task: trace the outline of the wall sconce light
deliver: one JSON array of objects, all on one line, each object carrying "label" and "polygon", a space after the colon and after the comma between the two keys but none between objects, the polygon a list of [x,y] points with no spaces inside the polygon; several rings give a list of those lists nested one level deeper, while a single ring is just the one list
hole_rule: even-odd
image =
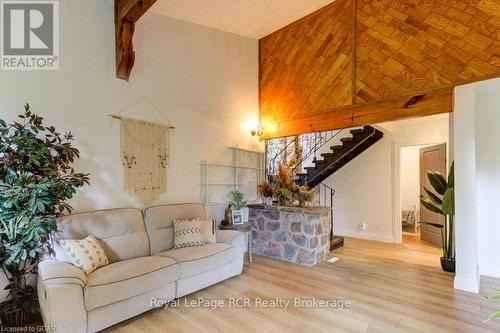
[{"label": "wall sconce light", "polygon": [[255,129],[252,129],[251,132],[252,136],[259,136],[259,137],[263,135],[263,127],[262,129],[261,125],[257,125],[259,126]]}]

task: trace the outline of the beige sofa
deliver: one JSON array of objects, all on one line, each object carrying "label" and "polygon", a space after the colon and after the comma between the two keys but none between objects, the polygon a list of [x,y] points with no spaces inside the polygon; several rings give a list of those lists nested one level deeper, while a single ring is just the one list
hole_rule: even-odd
[{"label": "beige sofa", "polygon": [[[245,240],[243,234],[235,231],[217,231],[217,243],[192,248],[173,249],[173,219],[205,217],[205,208],[199,204],[181,204],[151,207],[143,211],[136,209],[118,209],[97,211],[73,215],[62,218],[58,223],[58,231],[54,236],[54,247],[56,251],[56,258],[42,261],[39,265],[39,273],[37,286],[42,315],[45,325],[55,328],[58,333],[78,333],[95,332],[154,308],[157,300],[172,300],[242,273]],[[110,264],[97,270],[86,276],[83,271],[68,263],[61,248],[57,244],[57,239],[81,239],[90,234],[101,240],[109,260]]]}]

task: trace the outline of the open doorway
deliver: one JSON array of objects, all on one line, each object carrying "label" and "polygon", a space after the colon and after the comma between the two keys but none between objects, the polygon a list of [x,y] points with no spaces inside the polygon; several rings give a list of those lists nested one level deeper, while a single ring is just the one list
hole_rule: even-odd
[{"label": "open doorway", "polygon": [[421,221],[430,222],[438,224],[444,224],[444,217],[431,211],[420,205],[419,195],[426,195],[424,188],[432,189],[427,176],[427,170],[435,170],[440,172],[441,174],[446,175],[447,157],[447,143],[439,143],[437,144],[420,144],[408,146],[401,146],[399,157],[400,164],[399,173],[399,209],[401,220],[401,229],[402,235],[401,239],[403,243],[412,242],[424,242],[439,247],[442,245],[440,229],[430,225],[424,224],[420,224]]}]

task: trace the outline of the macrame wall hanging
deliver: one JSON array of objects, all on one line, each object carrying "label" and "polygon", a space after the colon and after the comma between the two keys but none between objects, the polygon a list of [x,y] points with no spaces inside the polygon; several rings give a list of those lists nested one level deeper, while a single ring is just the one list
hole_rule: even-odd
[{"label": "macrame wall hanging", "polygon": [[167,170],[169,159],[169,133],[173,126],[154,123],[136,119],[115,115],[111,115],[112,117],[120,120],[121,124],[121,157],[125,172],[124,185],[125,190],[134,195],[138,200],[144,204],[148,204],[158,199],[161,194],[167,192]]}]

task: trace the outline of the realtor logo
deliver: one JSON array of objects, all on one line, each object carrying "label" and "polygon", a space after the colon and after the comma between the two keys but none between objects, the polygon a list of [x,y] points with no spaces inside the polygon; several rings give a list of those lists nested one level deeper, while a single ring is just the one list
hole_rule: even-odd
[{"label": "realtor logo", "polygon": [[58,21],[58,2],[54,1],[1,1],[1,51],[0,68],[3,70],[57,70],[59,67],[58,55],[59,50]]}]

